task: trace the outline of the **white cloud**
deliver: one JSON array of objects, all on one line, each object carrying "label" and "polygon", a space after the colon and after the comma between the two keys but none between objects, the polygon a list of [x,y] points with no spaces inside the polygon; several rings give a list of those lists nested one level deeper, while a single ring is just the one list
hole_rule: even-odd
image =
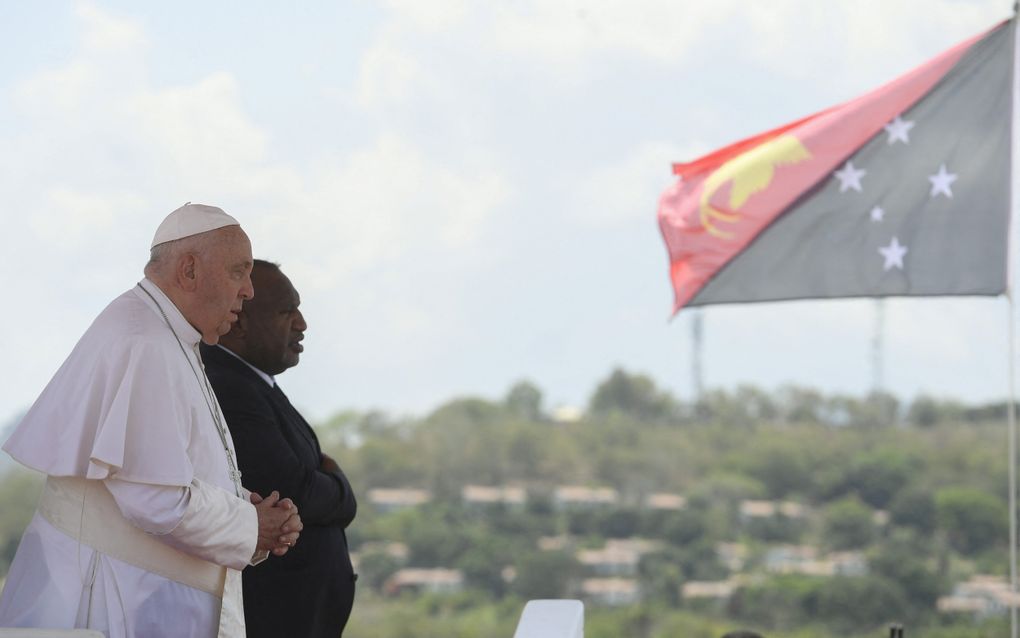
[{"label": "white cloud", "polygon": [[992,26],[994,20],[1005,17],[1005,4],[990,0],[963,3],[956,0],[901,0],[897,2],[878,0],[862,0],[820,3],[807,0],[779,0],[768,3],[749,3],[742,5],[741,11],[750,31],[744,45],[748,55],[777,74],[815,80],[819,78],[842,89],[848,99],[853,92],[870,88],[870,84],[886,81],[946,49],[950,43],[962,40]]},{"label": "white cloud", "polygon": [[[317,287],[327,287],[379,262],[394,263],[403,255],[422,250],[456,251],[470,249],[488,215],[503,202],[509,191],[504,179],[493,169],[460,170],[431,161],[407,140],[393,134],[381,135],[371,146],[325,164],[304,180],[303,193],[288,207],[266,215],[259,221],[260,232],[264,232],[271,251],[285,251],[290,246],[302,245],[301,262],[315,267],[309,269]],[[302,211],[303,224],[297,226],[287,220],[294,210]]]},{"label": "white cloud", "polygon": [[[86,3],[77,10],[83,46],[60,66],[37,71],[16,85],[18,134],[0,149],[0,165],[18,169],[0,176],[8,209],[27,212],[11,219],[0,245],[13,262],[27,265],[21,277],[6,288],[40,311],[34,329],[50,335],[48,358],[7,386],[0,395],[0,407],[12,410],[36,393],[87,324],[100,298],[105,303],[140,274],[151,234],[161,216],[187,199],[221,205],[241,219],[258,255],[283,261],[311,303],[322,309],[319,317],[341,317],[350,298],[372,302],[371,328],[405,350],[424,340],[442,344],[444,332],[457,328],[435,318],[427,295],[408,294],[404,269],[417,258],[452,270],[484,249],[480,239],[494,212],[507,198],[511,188],[494,163],[467,149],[447,162],[428,156],[410,137],[382,128],[357,147],[328,148],[297,163],[277,160],[271,130],[244,107],[245,88],[231,72],[215,71],[175,85],[159,84],[146,66],[144,32]],[[11,360],[26,361],[37,355],[28,341],[12,346]],[[363,276],[369,271],[384,287],[367,291]],[[71,305],[78,297],[89,300],[83,311],[54,310]],[[15,333],[17,318],[0,320],[0,330]],[[65,279],[60,300],[46,290]],[[373,99],[390,100],[385,86]],[[88,274],[68,275],[79,271],[87,262]],[[40,244],[53,252],[42,257]]]},{"label": "white cloud", "polygon": [[83,27],[83,41],[86,47],[91,50],[109,52],[135,52],[147,45],[147,39],[141,25],[134,21],[115,16],[98,8],[94,3],[82,1],[75,6],[75,12]]},{"label": "white cloud", "polygon": [[39,207],[29,219],[29,223],[40,240],[53,247],[65,249],[88,244],[95,245],[99,237],[113,237],[117,235],[115,224],[116,217],[125,211],[136,210],[142,205],[142,199],[130,193],[100,193],[79,191],[66,186],[56,186],[48,194]]},{"label": "white cloud", "polygon": [[709,150],[703,144],[694,143],[682,148],[672,143],[657,141],[639,144],[619,162],[598,168],[581,180],[580,184],[573,189],[578,195],[571,211],[579,223],[598,226],[623,223],[648,222],[655,219],[655,203],[665,188],[676,179],[672,174],[671,167],[674,162],[692,159]]},{"label": "white cloud", "polygon": [[362,55],[356,93],[358,105],[366,111],[392,102],[401,103],[408,101],[412,96],[412,88],[415,82],[421,82],[425,71],[413,56],[392,41],[394,38],[384,35],[368,50]]},{"label": "white cloud", "polygon": [[380,0],[394,15],[423,31],[435,32],[451,28],[462,22],[467,15],[470,4],[469,0],[431,0],[427,2],[422,2],[418,0]]},{"label": "white cloud", "polygon": [[494,9],[490,24],[494,45],[503,50],[557,64],[576,64],[591,56],[606,53],[625,53],[661,62],[675,61],[697,49],[703,36],[702,31],[725,22],[736,7],[743,5],[730,0],[718,0],[714,2],[651,0],[637,4],[626,0],[597,0],[593,2],[545,2],[541,0],[531,0],[510,5],[501,3]]},{"label": "white cloud", "polygon": [[228,73],[216,72],[191,85],[150,90],[143,87],[134,87],[126,98],[126,110],[135,127],[137,142],[160,168],[176,176],[186,184],[215,181],[219,190],[259,189],[261,175],[250,174],[251,166],[261,166],[266,158],[266,135],[244,112],[240,103],[240,90],[235,79]]}]

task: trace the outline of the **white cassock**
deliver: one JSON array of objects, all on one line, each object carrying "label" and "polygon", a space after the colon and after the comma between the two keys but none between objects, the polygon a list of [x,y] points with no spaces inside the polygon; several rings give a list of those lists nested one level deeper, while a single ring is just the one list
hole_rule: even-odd
[{"label": "white cassock", "polygon": [[[3,448],[19,462],[48,475],[46,492],[20,543],[0,599],[0,627],[96,628],[111,638],[245,636],[240,571],[254,559],[258,531],[257,512],[230,473],[236,465],[232,443],[216,399],[207,386],[198,351],[200,335],[156,285],[146,279],[113,301],[94,321]],[[90,500],[52,511],[45,509],[51,486],[69,482],[106,498],[111,507],[98,522]],[[202,589],[187,578],[194,572],[189,565],[207,568],[220,575],[219,584]],[[143,550],[146,542],[177,557],[148,560],[160,553]],[[116,535],[117,524],[140,538],[122,539]],[[98,534],[86,535],[88,525],[99,525]],[[128,551],[141,540],[143,551]]]}]

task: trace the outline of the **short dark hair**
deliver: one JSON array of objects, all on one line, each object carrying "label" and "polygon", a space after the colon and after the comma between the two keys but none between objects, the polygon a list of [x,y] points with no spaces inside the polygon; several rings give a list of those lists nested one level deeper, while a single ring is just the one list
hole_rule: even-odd
[{"label": "short dark hair", "polygon": [[261,259],[253,259],[253,269],[256,267],[260,267],[271,268],[280,271],[281,265],[279,263]]}]

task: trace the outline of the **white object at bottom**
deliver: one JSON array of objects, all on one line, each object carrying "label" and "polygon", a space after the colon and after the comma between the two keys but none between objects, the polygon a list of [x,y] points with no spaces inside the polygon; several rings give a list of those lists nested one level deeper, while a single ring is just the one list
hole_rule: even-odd
[{"label": "white object at bottom", "polygon": [[[99,631],[107,638],[214,638],[219,630],[221,600],[210,594],[184,585],[97,552],[62,533],[36,513],[24,534],[6,580],[5,588],[0,598],[0,626],[11,627],[58,629],[91,629]],[[239,594],[240,582],[230,582],[240,573],[229,570],[224,598]]]},{"label": "white object at bottom", "polygon": [[583,638],[584,628],[584,606],[579,600],[532,600],[526,604],[513,638]]}]

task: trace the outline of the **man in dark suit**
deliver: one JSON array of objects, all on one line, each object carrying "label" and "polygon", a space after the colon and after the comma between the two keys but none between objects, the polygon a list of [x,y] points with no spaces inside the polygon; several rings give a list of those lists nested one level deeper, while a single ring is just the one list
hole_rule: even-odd
[{"label": "man in dark suit", "polygon": [[356,514],[356,501],[349,482],[335,461],[322,452],[314,432],[277,385],[273,377],[298,364],[307,325],[299,309],[300,296],[276,264],[256,259],[251,277],[256,296],[246,301],[230,332],[220,338],[219,346],[202,346],[202,357],[210,380],[221,405],[236,448],[244,487],[265,495],[275,489],[293,500],[300,510],[304,524],[301,540],[285,555],[243,570],[244,607],[249,638],[289,636],[335,638],[340,636],[352,609],[355,577],[349,557],[345,530]]}]

